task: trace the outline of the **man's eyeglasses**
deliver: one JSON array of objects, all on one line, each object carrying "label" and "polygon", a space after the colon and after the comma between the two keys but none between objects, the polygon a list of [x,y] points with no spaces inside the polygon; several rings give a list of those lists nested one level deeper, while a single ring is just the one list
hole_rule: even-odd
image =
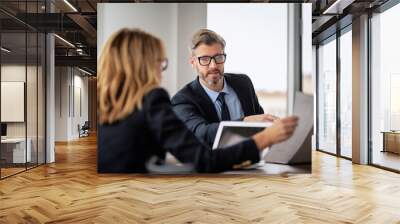
[{"label": "man's eyeglasses", "polygon": [[218,54],[214,56],[205,56],[197,57],[200,65],[204,66],[208,66],[211,62],[212,59],[214,59],[214,62],[217,64],[223,64],[225,62],[226,58],[226,54]]},{"label": "man's eyeglasses", "polygon": [[161,67],[162,71],[165,71],[168,67],[168,59],[166,58],[162,59],[161,60]]}]

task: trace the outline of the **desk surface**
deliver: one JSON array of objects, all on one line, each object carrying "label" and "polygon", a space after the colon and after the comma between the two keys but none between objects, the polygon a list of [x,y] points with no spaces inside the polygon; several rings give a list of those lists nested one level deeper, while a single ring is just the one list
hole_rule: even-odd
[{"label": "desk surface", "polygon": [[276,175],[297,174],[310,174],[311,172],[311,164],[297,165],[274,164],[272,164],[274,163],[266,163],[261,166],[253,169],[245,170],[236,170],[224,172],[224,174],[249,174],[254,175],[252,174],[261,175]]},{"label": "desk surface", "polygon": [[[25,138],[4,138],[6,139],[1,139],[1,143],[17,143],[24,142],[25,140]],[[29,142],[29,137],[28,140]]]},{"label": "desk surface", "polygon": [[[312,164],[292,165],[279,164],[269,163],[264,163],[262,165],[252,169],[233,170],[224,172],[221,174],[228,174],[261,175],[277,175],[298,174],[310,174],[311,172]],[[179,164],[179,163],[171,154],[167,153],[167,157],[166,160],[168,164]]]},{"label": "desk surface", "polygon": [[388,134],[400,134],[400,131],[381,131],[381,133]]}]

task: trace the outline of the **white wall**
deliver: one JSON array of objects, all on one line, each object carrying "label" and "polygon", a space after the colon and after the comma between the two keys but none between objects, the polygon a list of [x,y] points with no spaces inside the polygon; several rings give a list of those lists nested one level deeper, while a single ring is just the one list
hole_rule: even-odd
[{"label": "white wall", "polygon": [[[77,124],[83,125],[88,119],[88,78],[75,68],[67,67],[56,67],[55,87],[55,141],[67,141],[79,138]],[[80,113],[79,106],[81,104],[82,114]]]},{"label": "white wall", "polygon": [[[39,159],[39,163],[44,163],[44,127],[45,123],[44,116],[44,97],[45,90],[43,89],[44,85],[43,79],[45,75],[42,72],[42,68],[38,66],[15,64],[5,64],[1,66],[2,82],[24,82],[26,89],[26,99],[22,99],[23,101],[21,107],[15,108],[7,107],[3,105],[1,108],[2,112],[15,113],[13,110],[19,110],[18,113],[22,113],[23,121],[21,122],[7,122],[7,137],[12,138],[24,138],[26,135],[29,140],[31,151],[32,161],[36,162],[36,158]],[[24,94],[25,90],[23,88],[20,93]],[[8,96],[6,95],[2,95],[2,98]],[[26,119],[23,117],[26,112]],[[4,89],[2,89],[2,94],[3,94]],[[37,157],[37,153],[39,153],[38,157]]]},{"label": "white wall", "polygon": [[55,141],[68,141],[68,134],[67,126],[68,128],[67,122],[69,114],[68,107],[68,102],[69,98],[68,93],[69,78],[68,73],[68,67],[56,67],[55,70],[55,109]]},{"label": "white wall", "polygon": [[86,76],[79,75],[75,76],[75,85],[81,88],[82,93],[81,98],[82,112],[82,116],[80,116],[80,121],[82,124],[86,121],[88,121],[88,109],[89,105],[88,96],[88,77]]},{"label": "white wall", "polygon": [[[1,81],[6,81],[14,82],[14,81],[26,83],[26,72],[31,75],[34,71],[36,74],[36,67],[14,64],[10,64],[6,65],[1,65]],[[25,130],[26,122],[7,122],[7,137],[25,137]],[[36,98],[36,88],[32,93],[28,92],[27,95],[30,99],[27,99],[28,103],[32,102],[32,98]],[[27,114],[29,123],[33,120],[32,113]],[[30,124],[27,128],[31,129],[32,125]],[[7,110],[7,108],[1,108],[1,110]],[[28,130],[28,138],[30,132]],[[35,116],[36,119],[36,113]]]},{"label": "white wall", "polygon": [[71,130],[70,134],[71,138],[77,138],[79,137],[78,128],[78,123],[81,127],[83,125],[85,121],[88,121],[88,77],[86,76],[82,76],[83,73],[81,73],[75,69],[74,74],[73,87],[74,85],[74,92],[72,92],[73,96],[70,97],[74,99],[74,102],[70,104],[72,105],[70,106],[74,105],[73,110],[71,122]]},{"label": "white wall", "polygon": [[197,77],[197,75],[189,63],[189,59],[191,55],[189,50],[192,36],[198,29],[207,27],[207,4],[203,3],[182,3],[178,5],[178,74],[177,85],[178,89],[182,88],[183,86],[192,81]]},{"label": "white wall", "polygon": [[55,141],[68,141],[68,128],[69,124],[68,123],[70,115],[69,106],[69,102],[70,98],[68,94],[69,93],[70,77],[70,68],[66,67],[56,67],[55,70]]},{"label": "white wall", "polygon": [[2,65],[1,68],[1,80],[4,81],[20,81],[25,82],[26,70],[27,68],[28,70],[33,69],[33,68],[29,66],[27,67],[24,65]]},{"label": "white wall", "polygon": [[176,87],[176,75],[177,71],[176,62],[176,41],[177,31],[177,3],[161,4],[148,3],[142,4],[134,4],[124,3],[120,4],[110,3],[106,3],[102,4],[98,4],[98,22],[97,26],[98,32],[98,54],[100,55],[102,47],[111,34],[122,28],[140,28],[162,39],[165,45],[167,56],[169,59],[169,69],[164,73],[167,78],[163,79],[162,85],[171,93],[175,91]]},{"label": "white wall", "polygon": [[196,76],[189,65],[189,57],[188,48],[191,35],[198,29],[206,27],[206,4],[196,4],[158,3],[140,3],[134,4],[118,3],[100,3],[98,6],[97,24],[98,48],[98,56],[101,52],[101,49],[108,38],[112,33],[122,28],[140,28],[160,38],[164,43],[169,61],[169,67],[164,73],[162,85],[171,95],[175,94],[177,90],[185,84],[193,80]]}]

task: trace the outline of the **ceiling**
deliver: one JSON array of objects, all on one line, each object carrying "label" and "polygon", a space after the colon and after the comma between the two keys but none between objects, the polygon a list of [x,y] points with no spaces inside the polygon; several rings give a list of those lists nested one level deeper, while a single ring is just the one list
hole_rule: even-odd
[{"label": "ceiling", "polygon": [[312,4],[313,11],[312,22],[312,30],[313,44],[316,44],[329,37],[336,33],[336,31],[342,29],[347,26],[351,24],[353,17],[356,17],[363,13],[372,12],[380,6],[389,1],[387,0],[311,0]]},{"label": "ceiling", "polygon": [[[37,45],[36,41],[31,40],[33,35],[27,37],[28,46],[25,50],[25,31],[54,32],[59,36],[55,38],[55,43],[56,65],[61,65],[78,66],[96,74],[97,45],[96,47],[97,14],[96,7],[97,3],[114,2],[173,2],[163,0],[159,1],[137,0],[114,1],[110,0],[47,0],[47,6],[45,0],[1,0],[0,5],[0,25],[2,32],[2,46],[7,44],[7,48],[12,48],[14,57],[28,53],[28,59],[30,52],[34,53]],[[367,10],[374,9],[388,0],[306,0],[302,1],[296,0],[286,1],[278,0],[262,1],[258,0],[246,1],[238,0],[234,2],[287,2],[312,3],[313,42],[317,42],[336,31],[337,21],[341,20],[341,26],[346,26],[346,20],[351,23],[351,17]],[[207,1],[210,2],[224,2],[222,1]],[[39,48],[44,47],[40,44]]]}]

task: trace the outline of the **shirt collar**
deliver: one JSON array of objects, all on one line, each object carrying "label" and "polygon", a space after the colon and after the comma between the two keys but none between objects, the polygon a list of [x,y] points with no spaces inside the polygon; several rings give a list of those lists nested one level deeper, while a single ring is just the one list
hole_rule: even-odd
[{"label": "shirt collar", "polygon": [[231,92],[229,87],[226,81],[225,76],[224,78],[224,85],[223,89],[219,92],[215,91],[210,89],[206,86],[199,80],[200,83],[203,88],[206,92],[208,96],[209,96],[213,103],[215,103],[220,92],[224,92],[227,96]]}]

